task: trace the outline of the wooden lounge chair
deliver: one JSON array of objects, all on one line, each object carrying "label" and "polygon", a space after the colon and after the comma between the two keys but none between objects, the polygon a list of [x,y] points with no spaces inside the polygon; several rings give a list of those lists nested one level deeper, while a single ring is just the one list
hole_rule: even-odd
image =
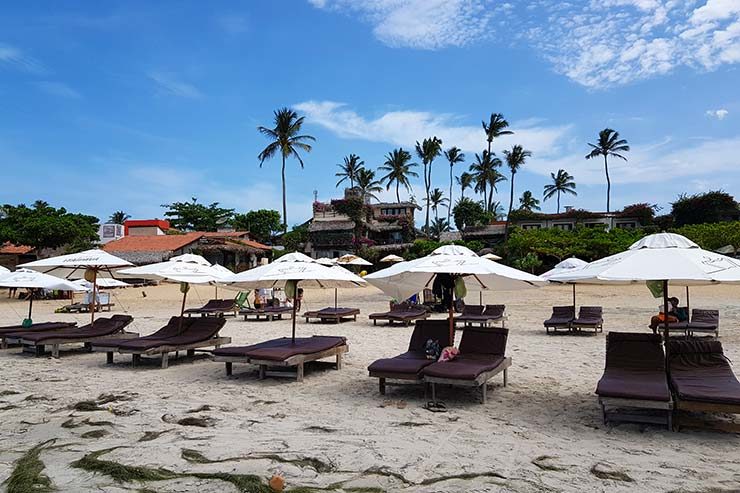
[{"label": "wooden lounge chair", "polygon": [[740,383],[734,373],[729,361],[724,355],[721,342],[717,340],[707,340],[688,338],[683,340],[670,339],[668,343],[668,369],[670,385],[674,391],[676,409],[695,412],[740,414]]},{"label": "wooden lounge chair", "polygon": [[554,306],[552,309],[552,314],[550,318],[544,321],[544,326],[546,329],[546,333],[549,334],[551,330],[555,333],[560,329],[564,329],[570,331],[571,324],[575,316],[575,307],[571,305],[569,306]]},{"label": "wooden lounge chair", "polygon": [[245,322],[251,318],[256,320],[260,320],[263,316],[265,320],[272,321],[276,319],[282,319],[283,315],[292,316],[292,308],[287,306],[273,306],[256,309],[258,308],[249,308],[240,310],[238,315],[243,315]]},{"label": "wooden lounge chair", "polygon": [[467,304],[463,306],[462,313],[454,318],[455,325],[462,323],[465,327],[469,326],[473,321],[477,322],[476,317],[482,316],[485,306],[481,305],[467,305]]},{"label": "wooden lounge chair", "polygon": [[448,320],[418,320],[415,325],[407,351],[392,358],[386,358],[377,360],[368,367],[369,377],[379,378],[379,390],[382,395],[386,394],[386,385],[403,385],[399,383],[388,383],[387,379],[408,381],[419,383],[423,381],[422,370],[436,361],[432,359],[428,359],[425,352],[425,345],[428,340],[438,341],[441,347],[450,346],[450,333]]},{"label": "wooden lounge chair", "polygon": [[147,336],[139,337],[135,339],[129,338],[121,338],[117,337],[101,339],[94,342],[91,349],[94,352],[103,352],[107,353],[107,364],[113,364],[113,354],[118,351],[121,346],[130,341],[157,340],[169,339],[188,329],[192,324],[199,320],[198,318],[182,317],[173,316],[164,327]]},{"label": "wooden lounge chair", "polygon": [[[196,348],[213,347],[217,348],[232,341],[229,337],[219,337],[218,333],[222,329],[226,322],[223,317],[204,317],[193,320],[186,324],[184,323],[180,329],[176,324],[174,334],[170,324],[161,330],[169,337],[158,338],[144,337],[129,340],[117,344],[117,352],[121,354],[132,354],[132,366],[136,366],[140,361],[142,356],[154,356],[159,355],[161,359],[161,369],[168,368],[169,353],[182,351],[186,351],[188,356],[193,356]],[[93,347],[93,351],[111,353],[110,346]],[[112,355],[106,359],[111,364]]]},{"label": "wooden lounge chair", "polygon": [[373,320],[373,324],[376,325],[378,320],[387,321],[388,325],[392,325],[396,322],[409,326],[412,322],[429,318],[429,311],[422,305],[415,305],[403,302],[405,303],[401,303],[395,304],[389,312],[373,313],[369,315],[370,320]]},{"label": "wooden lounge chair", "polygon": [[431,383],[432,391],[432,402],[436,402],[436,384],[445,384],[476,387],[481,390],[481,403],[485,404],[487,392],[487,381],[503,371],[503,385],[507,386],[508,369],[512,363],[512,358],[505,355],[508,333],[508,329],[496,327],[482,329],[478,328],[468,328],[463,334],[459,348],[460,352],[456,358],[451,361],[443,362],[437,362],[425,367],[422,371],[425,382]]},{"label": "wooden lounge chair", "polygon": [[23,344],[23,351],[39,356],[45,354],[45,347],[50,345],[53,358],[58,358],[61,345],[83,343],[88,349],[93,341],[114,336],[125,338],[133,338],[139,334],[127,332],[123,330],[133,321],[133,317],[126,315],[114,315],[108,318],[98,318],[93,323],[78,328],[74,327],[65,329],[45,331],[38,333],[32,333],[22,332],[6,335],[5,339],[8,344]]},{"label": "wooden lounge chair", "polygon": [[230,299],[226,300],[222,299],[214,299],[208,301],[205,305],[199,308],[191,308],[184,311],[184,313],[189,317],[193,315],[199,315],[202,317],[223,317],[227,315],[231,315],[236,316],[238,312],[238,308],[234,299]]},{"label": "wooden lounge chair", "polygon": [[360,313],[360,309],[342,307],[336,308],[328,307],[317,311],[306,311],[303,315],[307,323],[312,319],[318,319],[322,323],[327,323],[329,322],[338,323],[351,320],[356,321],[357,317]]},{"label": "wooden lounge chair", "polygon": [[688,335],[693,335],[697,333],[705,333],[714,334],[715,337],[718,337],[719,331],[719,310],[696,309],[692,309],[691,318],[687,325]]},{"label": "wooden lounge chair", "polygon": [[459,321],[463,322],[465,327],[471,327],[476,324],[480,327],[487,327],[496,322],[500,322],[504,328],[506,317],[504,314],[505,310],[505,305],[485,305],[485,307],[480,305],[473,305],[466,315],[465,308],[469,307],[467,304],[463,310],[463,314],[455,319],[455,322]]},{"label": "wooden lounge chair", "polygon": [[25,327],[21,325],[8,326],[0,327],[0,348],[5,349],[9,346],[6,340],[6,336],[7,334],[36,333],[48,331],[74,328],[77,324],[77,322],[46,322],[42,323],[38,323]]},{"label": "wooden lounge chair", "polygon": [[[92,299],[92,293],[88,292],[82,302],[75,303],[62,307],[60,311],[67,313],[89,313]],[[110,302],[110,293],[98,292],[96,298],[96,302],[94,305],[94,309],[96,312],[111,311],[115,304]]]},{"label": "wooden lounge chair", "polygon": [[570,327],[572,331],[580,332],[584,329],[593,329],[594,333],[595,334],[603,331],[603,308],[600,306],[580,306],[578,317],[571,322]]},{"label": "wooden lounge chair", "polygon": [[[665,356],[663,350],[661,336],[653,334],[609,332],[606,337],[606,360],[604,373],[599,382],[596,390],[602,410],[604,423],[622,421],[665,424],[671,430],[673,406],[665,369]],[[644,411],[649,409],[649,413],[625,413],[628,409]]]},{"label": "wooden lounge chair", "polygon": [[[266,376],[287,377],[294,378],[298,381],[302,381],[304,376],[304,365],[309,362],[331,357],[336,357],[336,370],[342,369],[342,355],[349,350],[345,337],[317,336],[304,338],[296,338],[294,342],[290,337],[271,340],[249,346],[240,346],[221,348],[213,351],[213,359],[217,362],[225,362],[226,375],[232,375],[232,369],[233,363],[241,363],[259,365],[259,378],[263,380]],[[283,369],[295,367],[295,372],[288,372]],[[270,369],[278,367],[279,371],[274,371]]]}]

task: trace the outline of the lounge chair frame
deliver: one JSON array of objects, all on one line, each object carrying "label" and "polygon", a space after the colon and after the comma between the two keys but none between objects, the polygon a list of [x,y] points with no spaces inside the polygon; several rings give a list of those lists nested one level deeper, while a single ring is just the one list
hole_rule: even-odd
[{"label": "lounge chair frame", "polygon": [[51,346],[51,354],[53,358],[59,358],[60,346],[65,345],[83,343],[88,350],[92,350],[92,346],[95,341],[105,339],[109,339],[113,336],[122,339],[131,339],[139,337],[139,333],[129,332],[124,330],[120,332],[103,336],[89,337],[85,337],[77,339],[48,339],[39,345],[33,341],[27,340],[20,338],[12,339],[8,338],[8,344],[19,343],[23,346],[23,352],[27,352],[39,356],[45,354],[45,346]]},{"label": "lounge chair frame", "polygon": [[238,315],[243,315],[245,321],[249,321],[250,317],[254,317],[253,320],[259,321],[263,318],[268,321],[281,320],[285,314],[289,320],[292,315],[292,310],[287,310],[283,312],[260,311],[256,311],[256,308],[251,310],[241,310]]},{"label": "lounge chair frame", "polygon": [[419,311],[418,315],[411,315],[408,317],[398,317],[393,315],[389,315],[392,311],[381,313],[370,314],[369,318],[373,321],[373,325],[377,325],[378,320],[383,321],[387,321],[386,325],[391,326],[397,322],[405,326],[409,326],[413,322],[420,320],[426,320],[431,315],[427,310]]},{"label": "lounge chair frame", "polygon": [[92,346],[92,352],[106,352],[106,364],[113,364],[114,360],[114,352],[121,354],[131,354],[132,358],[132,367],[136,367],[140,362],[142,356],[149,356],[160,355],[162,369],[168,368],[169,360],[169,353],[177,353],[181,351],[186,351],[188,357],[195,355],[195,349],[214,346],[219,349],[223,345],[231,342],[231,337],[225,337],[217,336],[206,340],[194,343],[181,345],[164,345],[144,350],[119,348],[121,349],[101,346],[99,347]]},{"label": "lounge chair frame", "polygon": [[[259,366],[259,379],[261,380],[268,376],[277,377],[295,378],[298,382],[302,382],[304,378],[304,367],[305,363],[319,360],[335,356],[336,360],[335,366],[338,371],[342,368],[342,361],[343,355],[349,351],[349,346],[345,343],[317,353],[301,354],[292,356],[284,360],[265,360],[253,358],[246,356],[227,356],[213,355],[213,361],[225,363],[225,369],[227,377],[233,375],[233,363],[250,364]],[[295,373],[282,370],[278,371],[272,371],[268,369],[271,367],[278,367],[283,368],[296,367]]]},{"label": "lounge chair frame", "polygon": [[436,384],[447,384],[456,386],[477,387],[481,390],[481,403],[485,404],[487,400],[487,387],[488,381],[499,373],[503,373],[503,386],[506,387],[508,383],[508,369],[512,364],[512,357],[505,357],[498,366],[490,370],[483,372],[474,379],[470,380],[445,378],[441,377],[428,376],[424,376],[423,381],[431,384],[432,400],[436,402]]},{"label": "lounge chair frame", "polygon": [[[626,422],[656,424],[665,424],[669,430],[673,430],[673,420],[674,406],[673,401],[664,401],[608,397],[603,397],[599,396],[598,401],[602,410],[603,423],[606,425],[612,422]],[[665,417],[624,412],[625,408],[655,410],[666,410]],[[611,412],[609,408],[617,410]]]},{"label": "lounge chair frame", "polygon": [[336,324],[351,321],[356,321],[357,317],[360,313],[360,309],[352,309],[350,313],[345,314],[337,313],[326,313],[322,314],[321,310],[315,311],[310,311],[306,312],[301,316],[305,318],[306,323],[310,323],[310,319],[318,319],[322,323],[332,322]]}]

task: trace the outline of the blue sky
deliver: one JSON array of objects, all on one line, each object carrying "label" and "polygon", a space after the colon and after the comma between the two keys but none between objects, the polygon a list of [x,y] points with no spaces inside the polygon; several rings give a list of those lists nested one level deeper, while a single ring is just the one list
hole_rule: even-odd
[{"label": "blue sky", "polygon": [[[579,194],[563,204],[600,211],[606,206],[602,163],[583,159],[600,128],[615,127],[632,145],[628,163],[612,162],[612,208],[638,202],[658,203],[666,208],[678,194],[720,188],[739,196],[740,178],[740,0],[608,0],[564,3],[551,0],[506,3],[489,0],[297,0],[293,1],[151,2],[12,2],[4,5],[0,24],[0,203],[30,203],[37,199],[104,218],[120,208],[136,218],[162,217],[160,204],[193,198],[238,209],[280,208],[279,162],[266,162],[261,170],[256,156],[266,143],[255,127],[270,124],[274,109],[290,105],[306,116],[306,131],[318,139],[302,171],[296,162],[288,163],[289,223],[294,224],[309,218],[314,189],[322,201],[341,195],[334,186],[336,166],[349,152],[359,154],[369,167],[377,167],[395,146],[411,149],[415,140],[436,134],[446,147],[462,146],[469,162],[486,145],[480,123],[492,112],[504,113],[515,133],[493,144],[497,153],[519,142],[534,153],[516,179],[516,196],[528,188],[539,197],[550,173],[563,167],[575,177]],[[434,164],[433,184],[447,191],[449,166],[441,159]],[[508,205],[508,184],[502,185],[499,200]],[[413,190],[420,200],[424,190],[420,181]],[[555,200],[543,204],[543,211],[554,211]]]}]

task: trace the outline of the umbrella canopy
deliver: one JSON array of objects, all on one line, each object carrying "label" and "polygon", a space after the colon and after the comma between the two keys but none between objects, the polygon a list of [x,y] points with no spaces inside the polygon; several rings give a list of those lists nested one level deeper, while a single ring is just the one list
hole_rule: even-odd
[{"label": "umbrella canopy", "polygon": [[211,266],[216,272],[221,273],[225,278],[234,274],[234,272],[227,268],[216,263]]},{"label": "umbrella canopy", "polygon": [[215,282],[221,282],[234,274],[224,268],[223,269],[229,272],[226,273],[207,264],[205,265],[196,263],[177,261],[168,261],[125,269],[118,271],[121,276],[154,280],[168,280],[185,283],[201,284]]},{"label": "umbrella canopy", "polygon": [[366,266],[373,265],[372,263],[358,256],[351,254],[347,254],[336,259],[336,262],[343,265],[361,265]]},{"label": "umbrella canopy", "polygon": [[403,258],[397,255],[395,255],[391,254],[386,256],[381,259],[380,260],[381,263],[390,263],[403,262],[404,260]]},{"label": "umbrella canopy", "polygon": [[[702,249],[695,243],[680,235],[669,233],[661,233],[648,236],[634,243],[628,250],[590,263],[582,267],[550,276],[549,281],[602,284],[643,282],[647,281],[666,281],[674,285],[684,286],[705,285],[721,282],[731,282],[735,276],[740,282],[740,260]],[[724,279],[718,275],[723,272]]]},{"label": "umbrella canopy", "polygon": [[134,265],[127,261],[102,250],[98,249],[93,249],[82,252],[43,259],[19,265],[19,267],[23,267],[47,273],[53,270],[57,276],[68,278],[74,274],[80,274],[80,272],[89,269],[96,271],[99,276],[105,273],[112,275],[112,270]]},{"label": "umbrella canopy", "polygon": [[169,258],[169,262],[182,262],[195,263],[201,265],[207,266],[211,266],[210,262],[203,257],[199,255],[193,254],[185,254]]},{"label": "umbrella canopy", "polygon": [[0,266],[0,276],[2,276],[6,274],[10,273],[10,270],[2,266]]},{"label": "umbrella canopy", "polygon": [[328,257],[324,257],[316,259],[316,262],[322,265],[328,266],[332,266],[337,265],[337,263],[336,259],[332,259]]},{"label": "umbrella canopy", "polygon": [[[96,281],[99,288],[118,288],[129,287],[132,285],[125,282],[121,281],[117,279],[109,278],[101,278]],[[78,291],[92,291],[92,283],[83,279],[80,279],[72,282],[78,286]]]},{"label": "umbrella canopy", "polygon": [[[15,288],[40,289],[54,290],[73,291],[79,290],[79,287],[74,283],[58,277],[28,269],[20,269],[11,273],[0,275],[0,287]],[[33,300],[33,295],[29,295],[29,301],[28,324],[30,324],[31,320]]]},{"label": "umbrella canopy", "polygon": [[484,258],[493,261],[497,261],[502,259],[503,258],[499,256],[492,253],[488,253],[481,256],[481,258]]},{"label": "umbrella canopy", "polygon": [[574,257],[572,257],[562,261],[554,266],[554,268],[539,276],[545,279],[549,279],[551,277],[559,274],[571,272],[575,269],[582,268],[589,263],[585,261]]}]

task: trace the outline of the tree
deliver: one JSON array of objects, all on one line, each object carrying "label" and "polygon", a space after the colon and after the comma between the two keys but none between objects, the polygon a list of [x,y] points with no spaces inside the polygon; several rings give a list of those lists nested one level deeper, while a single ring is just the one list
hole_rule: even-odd
[{"label": "tree", "polygon": [[470,173],[464,171],[461,175],[456,178],[457,183],[461,188],[461,197],[465,198],[464,197],[464,193],[466,189],[471,187],[474,181],[474,176]]},{"label": "tree", "polygon": [[476,192],[482,192],[484,200],[484,206],[487,211],[492,211],[494,190],[497,192],[497,184],[507,179],[496,169],[503,164],[494,154],[483,151],[482,157],[476,154],[476,162],[470,166],[470,170],[474,177]]},{"label": "tree", "polygon": [[307,141],[316,141],[313,136],[300,134],[304,120],[303,116],[299,117],[295,111],[284,107],[274,112],[274,128],[259,126],[258,131],[272,140],[258,155],[261,168],[265,160],[270,159],[279,153],[282,159],[281,176],[282,182],[283,230],[287,232],[287,212],[286,197],[285,164],[287,158],[293,156],[298,160],[302,169],[304,168],[304,163],[298,151],[310,152],[313,148]]},{"label": "tree", "polygon": [[541,209],[539,205],[540,201],[533,196],[531,191],[528,190],[524,192],[519,200],[520,205],[519,210],[525,210],[530,212],[534,211],[538,211]]},{"label": "tree", "polygon": [[397,202],[400,202],[399,186],[403,186],[407,191],[411,192],[411,186],[409,180],[410,177],[418,178],[418,174],[411,169],[416,166],[417,168],[418,164],[410,162],[412,158],[411,154],[402,148],[398,148],[389,153],[386,157],[385,163],[378,168],[388,173],[380,179],[381,183],[386,181],[386,190],[390,190],[391,186],[395,184]]},{"label": "tree", "polygon": [[493,201],[488,212],[492,220],[499,220],[503,217],[504,208],[502,204],[498,201]]},{"label": "tree", "polygon": [[66,246],[69,252],[80,251],[91,248],[99,239],[98,235],[99,221],[97,217],[81,214],[68,212],[65,208],[55,208],[43,201],[36,201],[31,208],[21,203],[17,206],[6,204],[1,208],[0,221],[0,244],[7,242],[17,245],[27,245],[37,249],[48,248],[55,248]]},{"label": "tree", "polygon": [[112,224],[116,224],[121,225],[127,220],[131,218],[131,216],[123,211],[115,211],[109,218],[108,222]]},{"label": "tree", "polygon": [[545,185],[544,190],[543,200],[546,201],[556,195],[557,195],[557,213],[560,213],[560,197],[561,193],[567,194],[578,195],[575,190],[576,186],[572,176],[564,170],[560,169],[557,174],[551,172],[551,177],[554,183]]},{"label": "tree", "polygon": [[449,196],[448,207],[447,222],[449,223],[451,215],[451,206],[453,198],[453,168],[455,164],[464,162],[465,156],[463,152],[457,147],[454,146],[443,152],[445,153],[443,154],[450,164],[450,181]]},{"label": "tree", "polygon": [[461,232],[468,228],[487,224],[490,217],[486,212],[481,202],[473,200],[469,198],[463,197],[458,200],[453,209],[453,215],[456,228]]},{"label": "tree", "polygon": [[378,200],[374,193],[382,191],[381,182],[375,179],[375,172],[365,168],[359,169],[355,179],[357,184],[354,189],[360,194],[363,204],[367,202],[370,199]]},{"label": "tree", "polygon": [[435,219],[438,219],[438,207],[449,203],[449,199],[444,197],[443,190],[436,188],[430,193],[427,205],[431,207],[435,214]]},{"label": "tree", "polygon": [[511,213],[513,208],[514,192],[514,183],[515,175],[518,171],[525,163],[526,159],[532,155],[531,151],[526,150],[520,145],[514,145],[511,150],[505,150],[504,154],[506,162],[511,174],[510,187],[510,199],[506,222],[505,233],[505,240],[508,240],[509,230],[509,216]]},{"label": "tree", "polygon": [[363,168],[365,163],[361,159],[360,157],[354,154],[349,154],[348,156],[344,157],[343,164],[336,165],[342,170],[334,175],[341,178],[336,185],[338,187],[342,183],[348,180],[350,181],[350,188],[354,188],[354,183],[359,169]]},{"label": "tree", "polygon": [[418,156],[422,161],[424,166],[424,178],[426,197],[426,209],[425,230],[428,231],[429,227],[429,213],[430,209],[429,198],[432,181],[432,164],[434,159],[441,154],[442,141],[435,136],[434,137],[424,139],[421,144],[417,140],[415,149]]},{"label": "tree", "polygon": [[285,253],[291,252],[300,251],[309,238],[308,224],[304,224],[302,225],[294,226],[292,230],[283,234],[281,238],[281,242],[285,249]]},{"label": "tree", "polygon": [[492,113],[489,120],[488,124],[484,121],[481,122],[485,133],[488,144],[487,150],[490,155],[491,151],[491,146],[494,139],[503,135],[510,135],[514,133],[513,131],[505,130],[509,125],[508,121],[504,118],[502,114],[496,113]]},{"label": "tree", "polygon": [[281,218],[279,211],[265,209],[249,211],[245,214],[235,214],[232,223],[234,228],[239,231],[249,231],[252,237],[257,241],[264,243],[270,242],[273,236],[282,229]]},{"label": "tree", "polygon": [[191,202],[175,202],[171,204],[163,204],[161,207],[168,209],[163,215],[170,220],[171,225],[177,229],[185,231],[199,231],[212,232],[217,231],[219,227],[224,225],[232,220],[233,216],[234,210],[219,207],[219,203],[215,202],[208,205],[201,204],[197,202],[197,198],[192,197]]},{"label": "tree", "polygon": [[441,234],[450,230],[450,226],[448,221],[444,218],[440,218],[436,217],[432,222],[430,226],[429,235],[434,239],[439,241]]},{"label": "tree", "polygon": [[607,128],[599,132],[598,144],[587,143],[592,149],[590,153],[585,156],[586,159],[591,159],[599,156],[603,156],[605,173],[607,182],[607,193],[606,212],[610,212],[610,195],[611,185],[608,167],[608,157],[611,156],[627,161],[627,158],[619,153],[628,152],[630,148],[626,140],[621,139],[618,132],[609,128]]},{"label": "tree", "polygon": [[731,220],[738,220],[740,215],[737,204],[733,196],[720,190],[692,195],[680,194],[676,201],[672,203],[672,214],[676,228],[689,224],[713,223]]}]

